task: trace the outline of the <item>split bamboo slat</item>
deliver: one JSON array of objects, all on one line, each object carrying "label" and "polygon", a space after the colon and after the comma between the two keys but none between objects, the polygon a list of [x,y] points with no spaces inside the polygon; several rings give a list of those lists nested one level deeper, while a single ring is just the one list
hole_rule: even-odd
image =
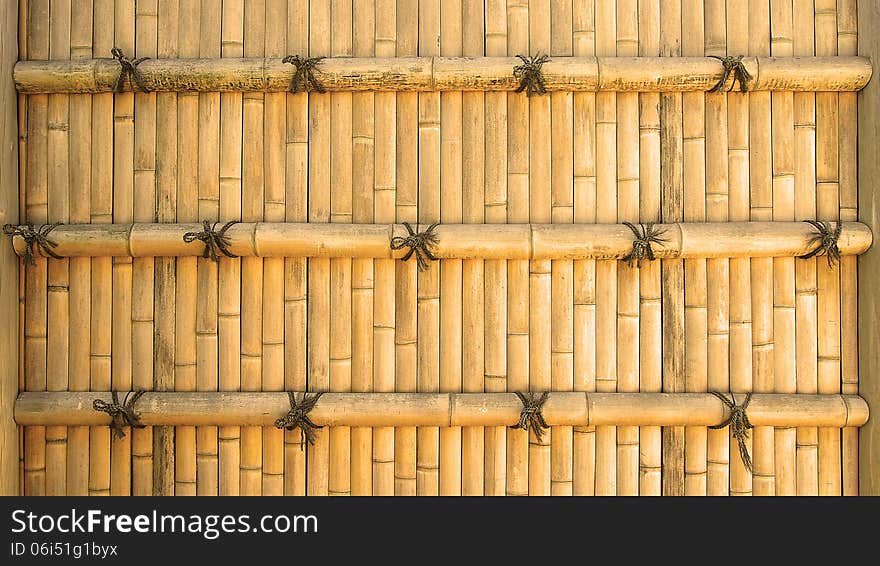
[{"label": "split bamboo slat", "polygon": [[[328,91],[514,91],[520,83],[511,70],[521,61],[514,57],[478,57],[432,56],[424,48],[418,57],[378,58],[333,54],[322,60],[317,69],[320,82]],[[604,54],[597,51],[598,57],[552,57],[542,69],[548,91],[708,91],[721,79],[723,67],[719,61],[702,56],[650,57]],[[288,89],[295,72],[294,66],[282,62],[282,57],[237,57],[230,55],[219,59],[150,59],[138,65],[145,87],[152,91],[243,92],[282,92]],[[751,77],[750,90],[821,91],[857,91],[866,85],[872,70],[869,59],[855,56],[843,57],[774,58],[753,55],[742,60]],[[85,61],[57,61],[25,60],[16,64],[13,74],[17,90],[22,93],[94,93],[111,91],[118,77],[120,66],[107,51],[102,57]],[[529,48],[516,54],[536,53],[536,29],[529,27]],[[637,7],[623,4],[617,12],[630,18],[637,18]],[[530,6],[529,21],[532,26],[536,6]],[[420,20],[423,27],[427,22],[423,8]],[[541,6],[549,17],[551,6]],[[561,15],[563,11],[554,6],[553,13]]]},{"label": "split bamboo slat", "polygon": [[[516,423],[522,409],[521,401],[512,393],[331,393],[324,393],[308,415],[316,424],[332,426],[478,426]],[[549,426],[597,425],[601,426],[678,425],[705,426],[721,422],[729,412],[716,396],[706,393],[634,393],[551,392],[542,408],[543,416]],[[146,392],[134,405],[139,421],[148,426],[191,424],[208,425],[268,426],[290,409],[286,392]],[[869,418],[869,407],[858,395],[830,395],[772,394],[754,394],[747,410],[750,421],[757,426],[793,426],[813,424],[837,429],[863,426]],[[92,403],[97,398],[109,403],[112,397],[106,392],[51,392],[21,392],[14,408],[15,421],[21,425],[108,425],[111,419],[106,413],[94,410]],[[119,391],[122,400],[128,392]]]}]

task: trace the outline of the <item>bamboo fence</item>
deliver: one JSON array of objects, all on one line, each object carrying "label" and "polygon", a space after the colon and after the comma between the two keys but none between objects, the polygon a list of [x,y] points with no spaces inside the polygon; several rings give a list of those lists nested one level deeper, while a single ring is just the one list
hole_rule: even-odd
[{"label": "bamboo fence", "polygon": [[[636,0],[506,0],[210,1],[4,0],[0,40],[4,116],[0,221],[44,231],[47,247],[15,235],[0,251],[0,312],[19,326],[1,341],[3,446],[21,445],[13,460],[0,455],[3,493],[93,495],[691,495],[858,495],[859,436],[871,399],[860,397],[859,338],[858,266],[871,261],[875,216],[859,209],[857,95],[873,76],[870,52],[859,52],[858,22],[871,20],[853,1]],[[91,401],[139,389],[148,391],[136,407],[144,425],[117,438]],[[271,425],[289,409],[286,391],[327,392],[314,407],[315,443]],[[750,471],[729,429],[710,429],[730,413],[710,391],[755,394],[748,408]],[[548,392],[543,435],[513,427],[523,407],[513,392]],[[419,233],[438,223],[425,270],[390,242],[409,235],[405,222]],[[314,76],[327,92],[291,92],[296,66],[283,61],[289,54],[315,59]],[[227,252],[214,262],[201,241],[185,241],[185,234],[229,223]],[[528,96],[514,68],[543,53],[548,56],[540,71],[547,94]],[[626,223],[659,231],[652,257],[629,262],[637,239]],[[815,254],[817,229],[804,220],[829,221],[840,255]],[[125,67],[110,56],[113,47],[140,61],[120,92],[112,92]],[[14,413],[20,442],[12,442]]]}]

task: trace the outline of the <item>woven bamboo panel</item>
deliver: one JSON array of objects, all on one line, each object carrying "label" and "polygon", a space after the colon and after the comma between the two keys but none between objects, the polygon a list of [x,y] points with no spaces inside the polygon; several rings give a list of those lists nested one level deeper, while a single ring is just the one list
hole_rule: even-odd
[{"label": "woven bamboo panel", "polygon": [[[846,254],[840,263],[785,257],[670,257],[636,266],[614,259],[449,258],[430,263],[427,271],[389,257],[182,257],[38,257],[22,277],[21,389],[36,392],[132,390],[277,392],[284,391],[475,393],[543,391],[858,394],[856,256]],[[371,224],[515,224],[857,221],[856,92],[593,92],[556,90],[543,96],[494,91],[289,93],[279,92],[205,92],[22,94],[19,99],[21,220],[38,224],[137,224],[216,221]],[[748,445],[755,473],[747,471],[728,432],[697,424],[554,426],[542,436],[505,426],[330,426],[316,430],[316,443],[301,450],[301,435],[267,426],[189,425],[147,427],[115,439],[107,426],[21,426],[21,484],[23,494],[364,495],[838,495],[858,492],[858,434],[855,428],[773,425],[770,418],[752,430]],[[19,58],[34,61],[102,58],[117,46],[130,56],[158,59],[279,58],[289,54],[341,57],[500,57],[544,53],[553,57],[856,56],[856,0],[319,0],[24,0],[20,11]]]}]

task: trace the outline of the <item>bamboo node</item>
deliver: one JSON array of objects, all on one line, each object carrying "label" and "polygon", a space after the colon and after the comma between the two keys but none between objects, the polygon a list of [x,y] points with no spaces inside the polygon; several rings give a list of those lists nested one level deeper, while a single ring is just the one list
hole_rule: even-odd
[{"label": "bamboo node", "polygon": [[748,429],[753,428],[745,412],[749,404],[752,394],[751,392],[747,393],[745,400],[740,406],[736,404],[735,394],[731,392],[732,401],[721,393],[716,391],[710,391],[710,393],[720,399],[730,412],[727,418],[721,424],[708,427],[711,429],[720,429],[730,426],[733,437],[737,440],[741,459],[749,472],[753,474],[753,468],[752,461],[748,452],[745,442],[748,437]]},{"label": "bamboo node", "polygon": [[666,229],[657,229],[654,223],[640,224],[638,229],[630,222],[622,222],[632,231],[635,236],[631,250],[623,259],[630,267],[634,261],[639,268],[643,259],[651,261],[655,261],[655,254],[651,245],[652,243],[663,244],[668,241],[660,236],[666,233]]},{"label": "bamboo node", "polygon": [[228,222],[218,231],[214,230],[219,222],[210,225],[209,221],[205,220],[203,222],[204,230],[200,232],[188,232],[183,235],[183,242],[190,243],[197,240],[204,242],[205,247],[202,257],[209,258],[215,262],[219,262],[218,250],[228,257],[233,258],[238,257],[228,250],[228,246],[232,244],[226,233],[229,227],[239,222],[234,220]]},{"label": "bamboo node", "polygon": [[313,408],[318,400],[324,393],[320,391],[310,398],[307,393],[303,393],[301,400],[298,403],[294,392],[288,391],[290,407],[289,411],[284,416],[279,418],[274,422],[274,426],[279,429],[292,430],[299,428],[301,432],[302,441],[300,450],[304,450],[304,446],[306,442],[313,445],[316,441],[314,431],[324,427],[317,425],[308,417],[308,414]]},{"label": "bamboo node", "polygon": [[817,256],[825,255],[830,269],[841,260],[841,253],[838,246],[838,242],[842,227],[842,222],[837,222],[835,228],[832,230],[830,222],[825,221],[805,220],[803,221],[809,224],[815,228],[817,232],[813,234],[807,245],[810,246],[818,244],[813,250],[806,254],[797,256],[800,259],[807,259]]},{"label": "bamboo node", "polygon": [[753,78],[746,68],[742,60],[744,56],[732,56],[724,57],[712,55],[709,56],[722,62],[723,66],[723,73],[719,81],[709,92],[721,92],[724,87],[732,72],[734,75],[734,79],[728,89],[728,92],[732,90],[736,82],[739,82],[741,92],[748,92],[748,84]]},{"label": "bamboo node", "polygon": [[307,58],[296,55],[288,55],[283,58],[282,62],[292,64],[296,69],[288,90],[293,93],[314,91],[320,93],[326,92],[324,87],[314,74],[317,70],[317,66],[324,57],[315,57]]},{"label": "bamboo node", "polygon": [[518,93],[525,91],[528,96],[546,94],[546,84],[541,69],[542,65],[549,60],[549,56],[545,54],[540,54],[528,57],[523,55],[516,55],[523,63],[514,67],[513,71],[514,77],[520,79],[520,86],[514,91]]},{"label": "bamboo node", "polygon": [[512,428],[519,428],[527,431],[530,429],[534,432],[538,442],[542,442],[543,430],[549,428],[543,416],[542,412],[543,406],[549,396],[549,392],[543,392],[540,397],[536,398],[534,393],[529,391],[527,397],[525,393],[515,392],[515,393],[522,403],[523,407],[517,424],[509,427]]},{"label": "bamboo node", "polygon": [[438,242],[438,238],[436,234],[435,229],[438,223],[433,223],[423,232],[416,233],[412,228],[408,222],[403,223],[409,234],[405,237],[396,236],[391,238],[390,246],[392,250],[398,250],[408,246],[411,249],[402,257],[402,261],[407,261],[415,252],[417,259],[419,272],[428,269],[428,260],[437,261],[437,257],[433,255],[432,249]]},{"label": "bamboo node", "polygon": [[119,75],[113,89],[117,93],[123,92],[126,77],[128,80],[130,89],[134,91],[135,84],[141,92],[151,92],[145,85],[142,76],[137,66],[150,57],[141,57],[132,60],[126,57],[121,49],[114,47],[111,50],[112,57],[119,62],[121,67]]},{"label": "bamboo node", "polygon": [[120,404],[117,391],[111,391],[112,399],[112,403],[108,403],[100,399],[93,400],[93,408],[95,411],[104,412],[111,416],[110,428],[115,433],[116,437],[120,439],[125,437],[124,426],[129,426],[133,428],[144,428],[147,426],[140,423],[139,417],[134,409],[134,405],[145,392],[143,389],[133,393],[130,390],[126,395],[122,403]]},{"label": "bamboo node", "polygon": [[12,237],[19,236],[24,239],[26,246],[23,258],[26,265],[36,266],[35,257],[35,245],[38,245],[44,253],[56,259],[62,259],[62,257],[54,253],[51,249],[57,246],[57,243],[48,238],[49,233],[63,223],[57,222],[52,224],[40,226],[36,231],[32,223],[20,226],[9,224],[3,225],[3,233]]}]

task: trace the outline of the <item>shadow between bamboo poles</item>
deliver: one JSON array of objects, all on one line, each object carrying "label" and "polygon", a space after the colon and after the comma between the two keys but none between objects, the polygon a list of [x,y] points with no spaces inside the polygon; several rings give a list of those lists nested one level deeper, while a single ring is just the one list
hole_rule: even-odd
[{"label": "shadow between bamboo poles", "polygon": [[[329,57],[321,60],[314,73],[326,91],[516,91],[521,81],[512,71],[521,61],[515,57],[413,57],[379,58]],[[708,57],[551,57],[541,68],[545,89],[549,91],[627,91],[656,92],[710,91],[724,75],[722,61]],[[138,65],[145,89],[156,92],[283,92],[289,90],[296,68],[279,58],[148,59]],[[747,86],[750,91],[771,90],[800,91],[856,91],[864,87],[871,78],[872,66],[868,57],[744,57],[742,61],[752,79]],[[61,61],[18,61],[13,70],[15,85],[20,93],[95,93],[112,91],[120,73],[119,61],[109,58]],[[734,78],[725,80],[725,89]]]},{"label": "shadow between bamboo poles", "polygon": [[[633,232],[623,224],[443,224],[435,227],[439,242],[431,249],[438,258],[481,259],[623,259],[633,250]],[[230,242],[229,251],[236,256],[279,257],[402,258],[409,249],[393,250],[389,247],[390,238],[407,235],[404,226],[398,224],[252,223],[234,224],[227,232]],[[663,232],[665,243],[652,245],[657,258],[785,257],[804,255],[813,250],[814,229],[804,222],[707,222],[654,225]],[[200,230],[201,224],[71,224],[58,226],[52,231],[53,253],[62,257],[129,256],[134,257],[199,256],[204,253],[204,243],[183,241],[183,234]],[[857,222],[844,222],[837,246],[844,255],[862,254],[872,245],[873,237],[867,225]],[[23,256],[27,248],[26,240],[16,235],[12,240],[16,253]],[[35,246],[35,253],[45,258],[43,249]]]},{"label": "shadow between bamboo poles", "polygon": [[[496,426],[517,424],[523,405],[515,393],[325,393],[308,415],[316,424],[334,426]],[[610,393],[552,392],[543,406],[543,416],[550,426],[707,426],[720,424],[727,416],[726,409],[716,396],[708,393]],[[218,426],[273,426],[277,418],[286,414],[290,408],[288,394],[284,392],[148,392],[136,403],[139,422],[149,426],[199,425]],[[756,426],[787,426],[856,427],[866,424],[869,414],[868,404],[858,395],[754,394],[748,409],[749,420]],[[110,392],[21,392],[14,406],[15,421],[21,426],[38,425],[108,425],[111,417],[93,409],[94,399],[112,402]],[[122,399],[127,392],[117,392]]]}]

